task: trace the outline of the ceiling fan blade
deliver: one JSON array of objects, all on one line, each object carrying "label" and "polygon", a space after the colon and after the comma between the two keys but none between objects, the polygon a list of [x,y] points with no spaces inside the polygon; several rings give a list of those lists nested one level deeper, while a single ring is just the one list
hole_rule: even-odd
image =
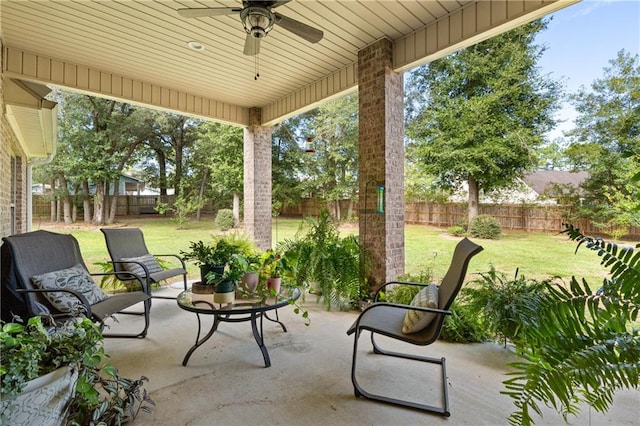
[{"label": "ceiling fan blade", "polygon": [[273,13],[276,17],[276,24],[287,30],[308,41],[312,43],[316,43],[320,41],[323,37],[323,33],[322,31],[303,23],[294,19],[286,17],[276,12]]},{"label": "ceiling fan blade", "polygon": [[239,12],[243,9],[235,7],[223,7],[221,8],[185,8],[177,9],[177,13],[181,16],[187,18],[191,18],[204,17],[226,15]]},{"label": "ceiling fan blade", "polygon": [[260,50],[260,45],[261,39],[255,38],[249,34],[247,34],[245,41],[243,53],[244,55],[253,56],[259,54]]},{"label": "ceiling fan blade", "polygon": [[292,0],[281,0],[279,1],[273,1],[271,5],[268,7],[272,8],[275,8],[285,4],[291,1]]}]

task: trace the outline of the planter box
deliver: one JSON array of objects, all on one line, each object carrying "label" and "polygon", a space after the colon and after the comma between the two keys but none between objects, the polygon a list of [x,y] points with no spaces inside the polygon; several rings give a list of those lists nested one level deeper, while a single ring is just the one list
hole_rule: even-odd
[{"label": "planter box", "polygon": [[77,371],[68,367],[63,367],[28,382],[24,390],[15,400],[10,402],[4,401],[0,404],[0,411],[2,415],[2,424],[17,426],[29,426],[38,425],[57,426],[62,425],[68,404],[75,393],[75,387],[78,377]]}]

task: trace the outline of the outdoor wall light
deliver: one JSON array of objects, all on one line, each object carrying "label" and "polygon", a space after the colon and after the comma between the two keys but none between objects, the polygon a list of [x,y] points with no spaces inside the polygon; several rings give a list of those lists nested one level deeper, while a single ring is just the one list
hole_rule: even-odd
[{"label": "outdoor wall light", "polygon": [[377,204],[376,213],[380,214],[384,214],[384,203],[385,187],[382,185],[378,185],[377,190]]}]

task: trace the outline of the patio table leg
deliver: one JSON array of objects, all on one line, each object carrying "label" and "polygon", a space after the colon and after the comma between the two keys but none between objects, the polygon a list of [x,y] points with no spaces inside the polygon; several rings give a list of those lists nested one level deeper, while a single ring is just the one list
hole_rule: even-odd
[{"label": "patio table leg", "polygon": [[283,330],[283,332],[287,332],[286,326],[279,320],[278,310],[276,308],[275,313],[275,319],[271,319],[267,314],[267,312],[266,311],[263,315],[267,318],[267,320],[280,324]]},{"label": "patio table leg", "polygon": [[[254,337],[262,353],[265,364],[265,369],[271,366],[270,358],[266,347],[264,343],[263,324],[263,313],[255,313],[255,312],[251,314],[251,324]],[[258,314],[260,317],[260,330],[258,330],[257,323],[257,318]]]},{"label": "patio table leg", "polygon": [[190,357],[195,350],[209,339],[214,333],[217,329],[220,322],[218,315],[214,315],[214,320],[211,328],[209,332],[200,340],[201,328],[201,320],[200,316],[197,312],[196,314],[198,322],[198,330],[196,338],[196,342],[189,350],[185,356],[182,363],[183,366],[186,366]]}]

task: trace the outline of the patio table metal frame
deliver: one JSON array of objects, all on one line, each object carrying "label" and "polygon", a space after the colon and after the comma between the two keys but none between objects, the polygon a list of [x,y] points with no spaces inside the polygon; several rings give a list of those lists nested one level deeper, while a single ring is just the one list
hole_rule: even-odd
[{"label": "patio table metal frame", "polygon": [[[213,303],[201,300],[192,300],[192,290],[182,291],[177,298],[177,303],[180,308],[196,314],[198,322],[198,329],[195,343],[188,351],[183,360],[182,365],[186,366],[191,356],[195,350],[211,338],[221,322],[229,322],[233,323],[250,321],[253,335],[262,353],[266,369],[272,365],[267,349],[264,343],[263,324],[263,319],[278,323],[282,328],[284,333],[288,331],[285,326],[279,319],[277,309],[288,305],[300,297],[300,289],[295,287],[283,287],[279,295],[270,297],[264,300],[252,299],[238,299],[232,303],[217,306]],[[213,315],[214,319],[210,330],[201,339],[202,329],[202,323],[200,315]],[[275,319],[270,318],[267,314],[271,310],[275,311]],[[258,318],[260,319],[258,328]]]}]

